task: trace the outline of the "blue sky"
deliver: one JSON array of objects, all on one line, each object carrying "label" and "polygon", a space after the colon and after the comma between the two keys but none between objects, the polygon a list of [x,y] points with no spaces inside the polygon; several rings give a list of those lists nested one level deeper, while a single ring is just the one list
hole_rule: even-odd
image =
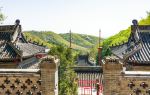
[{"label": "blue sky", "polygon": [[132,24],[132,19],[136,19],[139,20],[142,18],[146,17],[146,11],[150,11],[150,0],[0,0],[0,6],[3,6],[2,11],[7,17],[7,18],[4,22],[4,24],[14,24],[15,19],[20,19],[22,25],[23,31],[28,30],[42,30],[44,31],[49,30],[53,31],[57,33],[68,33],[71,28],[72,32],[86,34],[98,36],[98,32],[100,28],[102,32],[102,36],[106,38],[119,32],[120,30],[125,29],[130,25]]}]

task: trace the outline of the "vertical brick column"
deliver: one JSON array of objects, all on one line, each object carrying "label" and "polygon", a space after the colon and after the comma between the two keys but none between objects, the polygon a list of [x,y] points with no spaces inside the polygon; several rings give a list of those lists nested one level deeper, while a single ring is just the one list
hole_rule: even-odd
[{"label": "vertical brick column", "polygon": [[104,83],[104,95],[120,95],[120,85],[121,79],[120,79],[122,68],[122,64],[119,63],[119,59],[113,58],[114,57],[110,58],[106,58],[105,62],[107,63],[103,64],[103,69]]},{"label": "vertical brick column", "polygon": [[55,73],[57,66],[54,60],[54,58],[46,58],[48,59],[44,59],[41,64],[40,67],[41,71],[41,75],[42,85],[41,84],[42,90],[42,94],[45,95],[55,95]]}]

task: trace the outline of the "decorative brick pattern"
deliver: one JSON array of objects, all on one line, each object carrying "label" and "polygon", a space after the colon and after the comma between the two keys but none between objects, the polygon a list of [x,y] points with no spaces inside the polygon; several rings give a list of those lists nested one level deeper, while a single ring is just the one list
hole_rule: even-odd
[{"label": "decorative brick pattern", "polygon": [[[114,58],[108,58],[110,59],[106,59],[106,63],[103,66],[104,86],[104,95],[150,95],[150,75],[146,74],[147,75],[141,75],[137,73],[138,74],[125,74],[123,70],[123,66],[119,61]],[[132,69],[132,71],[130,71],[128,72],[133,72],[133,70],[136,70],[134,71],[136,72],[139,68],[139,70],[143,70],[144,72],[147,72],[148,70],[148,69],[145,65],[146,70],[145,71],[144,70],[144,66],[141,66],[141,69],[140,66],[136,67],[133,68],[137,68],[136,69]]]},{"label": "decorative brick pattern", "polygon": [[20,74],[22,73],[18,74],[14,74],[14,73],[10,75],[2,74],[0,72],[0,95],[40,95],[42,94],[41,91],[42,93],[41,88],[41,84],[37,81],[41,80],[40,77],[40,75],[38,74],[22,74],[24,73]]}]

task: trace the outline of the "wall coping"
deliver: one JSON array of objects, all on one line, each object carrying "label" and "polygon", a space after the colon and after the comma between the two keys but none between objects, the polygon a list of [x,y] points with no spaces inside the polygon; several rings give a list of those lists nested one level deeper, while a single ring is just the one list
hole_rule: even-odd
[{"label": "wall coping", "polygon": [[36,72],[40,71],[40,69],[0,69],[0,73],[13,73],[11,72],[16,73],[38,73]]},{"label": "wall coping", "polygon": [[141,74],[141,76],[145,75],[146,76],[150,76],[150,71],[124,71],[125,76],[128,75],[130,76],[135,75],[140,76]]}]

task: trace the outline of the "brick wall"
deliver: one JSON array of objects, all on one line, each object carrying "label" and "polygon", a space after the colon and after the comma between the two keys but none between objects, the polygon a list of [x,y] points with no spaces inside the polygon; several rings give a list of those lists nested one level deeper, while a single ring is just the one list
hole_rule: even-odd
[{"label": "brick wall", "polygon": [[51,59],[44,59],[42,62],[40,66],[41,70],[41,74],[42,84],[42,90],[44,95],[57,95],[55,93],[56,87],[55,74],[57,73],[55,73],[57,69],[57,65],[53,58]]},{"label": "brick wall", "polygon": [[150,66],[132,66],[132,70],[135,71],[150,71]]},{"label": "brick wall", "polygon": [[23,95],[26,95],[28,93],[33,93],[35,95],[41,95],[40,93],[41,89],[41,85],[39,81],[41,80],[40,78],[40,74],[38,73],[21,73],[15,72],[17,73],[12,72],[14,73],[0,73],[0,95],[9,95],[10,92],[10,95],[16,95],[17,91],[19,93],[23,93]]},{"label": "brick wall", "polygon": [[[136,76],[138,77],[123,77],[121,78],[122,82],[121,80],[120,91],[120,95],[131,95],[129,94],[136,95],[149,95],[148,92],[148,91],[150,84],[150,78],[144,77],[140,77]],[[144,83],[148,85],[148,86],[144,88],[140,85],[144,82],[146,82]],[[129,85],[132,81],[133,83],[135,86],[134,85],[131,89],[129,86]],[[140,94],[136,94],[136,92],[135,92],[138,88],[140,92],[138,93]]]},{"label": "brick wall", "polygon": [[106,59],[106,62],[103,66],[103,72],[104,76],[103,74],[104,78],[104,81],[103,79],[104,83],[104,95],[118,95],[120,91],[120,83],[121,79],[120,78],[121,74],[120,73],[122,69],[122,64],[120,64],[118,59],[113,60],[115,59],[113,58],[108,58],[110,59]]},{"label": "brick wall", "polygon": [[[150,95],[150,74],[125,74],[123,71],[122,65],[119,61],[114,58],[110,58],[105,60],[106,63],[104,64],[103,65],[104,86],[104,95]],[[146,66],[134,66],[136,67],[132,67],[132,71],[128,71],[130,72],[135,71],[144,71],[148,72],[150,67]],[[131,85],[132,83],[132,87]]]}]

